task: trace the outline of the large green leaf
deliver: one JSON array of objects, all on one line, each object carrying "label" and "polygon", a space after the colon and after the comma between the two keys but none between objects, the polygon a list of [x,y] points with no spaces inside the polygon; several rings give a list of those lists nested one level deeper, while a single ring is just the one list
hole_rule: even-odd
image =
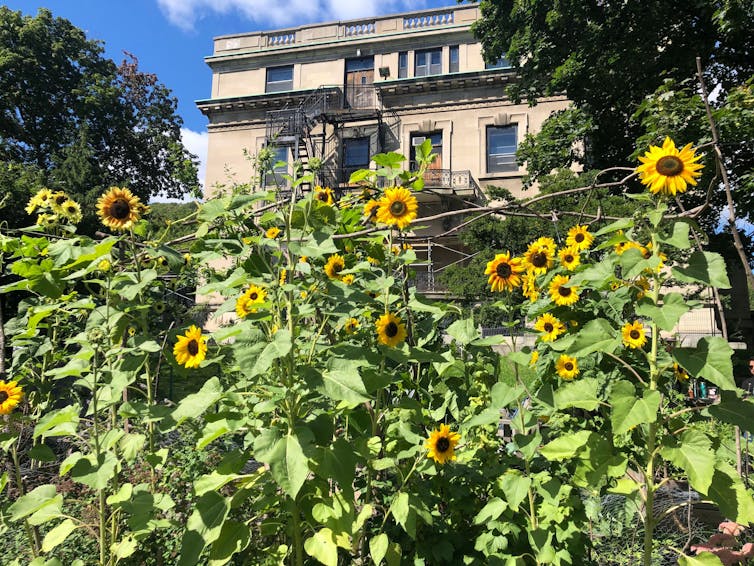
[{"label": "large green leaf", "polygon": [[46,553],[49,552],[57,546],[63,543],[65,540],[77,527],[71,518],[67,518],[57,525],[46,534],[43,540],[42,547],[42,551]]},{"label": "large green leaf", "polygon": [[655,306],[649,301],[641,303],[637,306],[636,311],[637,315],[650,318],[655,321],[660,329],[669,332],[673,330],[678,322],[682,315],[689,311],[690,307],[686,302],[681,294],[673,292],[664,296],[661,306]]},{"label": "large green leaf", "polygon": [[727,463],[718,462],[709,490],[708,495],[719,507],[722,514],[729,519],[743,525],[748,525],[754,523],[754,499],[735,470]]},{"label": "large green leaf", "polygon": [[322,564],[326,566],[337,566],[338,562],[338,553],[332,530],[328,528],[323,528],[315,533],[305,541],[304,547],[307,553],[318,560]]},{"label": "large green leaf", "polygon": [[213,491],[209,491],[202,496],[194,503],[194,510],[188,519],[182,541],[179,566],[192,566],[199,563],[200,556],[205,547],[218,539],[221,533],[223,524],[230,509],[230,501]]},{"label": "large green leaf", "polygon": [[233,555],[244,550],[248,545],[250,541],[250,530],[248,526],[241,522],[229,519],[223,523],[219,537],[212,544],[209,560],[209,566],[221,566],[228,563],[231,559]]},{"label": "large green leaf", "polygon": [[[577,358],[582,357],[597,351],[613,353],[620,345],[620,340],[617,336],[617,332],[607,320],[599,318],[589,321],[578,333],[574,341],[567,350],[570,355]],[[557,341],[553,344],[554,348]]]},{"label": "large green leaf", "polygon": [[379,566],[387,553],[389,542],[388,536],[384,533],[381,533],[370,539],[369,543],[370,555],[376,566]]},{"label": "large green leaf", "polygon": [[678,558],[678,566],[724,566],[724,565],[720,558],[710,552],[703,552],[694,557],[683,555]]},{"label": "large green leaf", "polygon": [[33,436],[35,439],[39,437],[43,438],[58,436],[72,436],[76,434],[79,420],[79,414],[81,410],[78,405],[70,405],[60,409],[56,410],[46,414],[41,418],[35,427]]},{"label": "large green leaf", "polygon": [[722,391],[720,397],[720,403],[712,405],[708,408],[709,413],[714,417],[724,422],[739,426],[743,431],[754,432],[754,399],[750,398],[746,399],[739,399],[736,394],[730,391]]},{"label": "large green leaf", "polygon": [[109,452],[99,453],[99,458],[94,454],[89,454],[77,460],[75,464],[70,470],[70,475],[72,479],[96,490],[104,489],[120,467],[120,462],[113,452]]},{"label": "large green leaf", "polygon": [[674,277],[681,282],[694,283],[701,283],[722,289],[726,289],[730,288],[730,284],[727,274],[725,263],[721,255],[715,252],[709,252],[695,251],[690,257],[686,267],[681,267],[673,268],[672,272]]},{"label": "large green leaf", "polygon": [[628,381],[622,380],[614,384],[611,389],[609,400],[612,407],[611,420],[614,434],[617,435],[625,433],[637,425],[655,422],[657,418],[657,414],[661,400],[661,394],[655,390],[644,390],[641,397],[637,397],[635,385]]},{"label": "large green leaf", "polygon": [[590,437],[593,433],[587,430],[584,430],[574,433],[561,436],[541,447],[540,452],[545,458],[551,461],[558,461],[573,458],[587,443]]},{"label": "large green leaf", "polygon": [[160,426],[163,431],[167,431],[183,423],[186,419],[199,417],[209,408],[216,403],[223,396],[223,390],[217,377],[212,377],[204,383],[202,387],[198,392],[186,396],[172,412],[168,416],[164,418]]},{"label": "large green leaf", "polygon": [[561,410],[569,408],[580,408],[589,411],[595,410],[600,404],[600,400],[598,396],[598,391],[600,384],[598,380],[594,378],[584,378],[560,386],[554,393],[554,399],[556,404],[556,408]]},{"label": "large green leaf", "polygon": [[[47,484],[38,487],[17,499],[8,509],[11,521],[15,522],[38,514],[39,517],[48,517],[48,520],[61,515],[63,496],[57,494],[56,489],[54,485]],[[41,523],[34,521],[35,525]]]},{"label": "large green leaf", "polygon": [[673,445],[662,447],[661,452],[662,457],[686,472],[691,486],[700,493],[707,494],[715,472],[715,455],[709,438],[701,431],[694,429],[687,429],[677,440],[672,437],[668,437],[668,443],[672,441]]},{"label": "large green leaf", "polygon": [[720,337],[705,337],[700,339],[695,348],[676,348],[673,352],[673,356],[676,360],[691,376],[705,379],[725,390],[735,390],[736,386],[733,377],[733,372],[731,358],[733,352],[727,341]]},{"label": "large green leaf", "polygon": [[492,497],[474,518],[474,524],[485,524],[491,521],[495,521],[508,507],[508,503],[497,497]]},{"label": "large green leaf", "polygon": [[258,354],[244,356],[240,352],[239,348],[236,348],[236,356],[241,366],[241,370],[249,377],[254,377],[266,373],[272,365],[274,361],[287,355],[290,351],[292,346],[291,335],[287,329],[280,329],[274,335],[272,341],[266,344]]},{"label": "large green leaf", "polygon": [[684,220],[677,220],[673,222],[670,230],[663,234],[658,235],[658,241],[664,243],[665,243],[678,249],[689,249],[691,245],[689,238],[690,224]]},{"label": "large green leaf", "polygon": [[256,438],[254,446],[255,455],[258,460],[269,465],[272,476],[281,488],[294,499],[305,482],[310,471],[306,454],[312,451],[314,438],[310,429],[303,427],[298,427],[295,432],[289,432],[283,436],[274,429],[269,429]]},{"label": "large green leaf", "polygon": [[447,334],[462,345],[466,345],[480,337],[479,331],[472,318],[467,318],[465,319],[457,320],[450,325],[447,329]]},{"label": "large green leaf", "polygon": [[364,383],[356,368],[348,370],[325,370],[322,374],[324,393],[330,398],[336,401],[345,401],[353,406],[371,400],[368,396]]},{"label": "large green leaf", "polygon": [[503,491],[509,508],[515,511],[519,508],[520,504],[527,498],[532,481],[530,477],[522,474],[519,470],[509,469],[498,478],[498,484]]}]

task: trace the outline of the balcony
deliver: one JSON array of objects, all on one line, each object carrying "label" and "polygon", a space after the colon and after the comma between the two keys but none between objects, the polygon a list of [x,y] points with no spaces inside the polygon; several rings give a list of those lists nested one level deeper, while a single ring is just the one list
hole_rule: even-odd
[{"label": "balcony", "polygon": [[474,179],[469,170],[463,170],[455,171],[447,169],[430,169],[426,171],[424,179],[425,183],[425,189],[431,189],[441,194],[449,192],[457,196],[469,198],[478,202],[483,202],[485,198],[484,194],[479,186]]}]

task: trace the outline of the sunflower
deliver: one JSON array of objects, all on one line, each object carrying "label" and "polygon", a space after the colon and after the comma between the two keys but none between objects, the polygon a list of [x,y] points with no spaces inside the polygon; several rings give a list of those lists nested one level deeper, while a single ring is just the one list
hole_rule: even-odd
[{"label": "sunflower", "polygon": [[153,311],[157,314],[162,314],[166,311],[166,306],[164,302],[162,301],[158,301],[154,303],[153,307]]},{"label": "sunflower", "polygon": [[574,247],[581,251],[589,249],[589,248],[593,242],[594,237],[588,230],[586,225],[575,225],[569,229],[566,241],[566,245],[569,247]]},{"label": "sunflower", "polygon": [[696,162],[701,158],[689,144],[678,150],[670,138],[666,137],[661,148],[651,145],[648,151],[638,159],[643,163],[637,169],[642,184],[647,186],[652,194],[673,195],[685,192],[689,184],[697,185],[696,177],[702,176],[699,171],[704,166]]},{"label": "sunflower", "polygon": [[344,329],[347,334],[354,334],[360,325],[358,319],[351,317],[346,322],[344,325]]},{"label": "sunflower", "polygon": [[536,364],[539,359],[539,353],[537,350],[533,350],[530,357],[529,366],[532,367],[536,365]]},{"label": "sunflower", "polygon": [[379,205],[376,216],[378,222],[391,226],[395,226],[401,230],[408,226],[417,216],[418,205],[416,197],[413,196],[410,191],[402,187],[393,187],[386,190],[384,196],[378,201]]},{"label": "sunflower", "polygon": [[569,381],[579,374],[578,364],[576,359],[563,353],[558,359],[556,363],[556,370],[558,375],[562,378]]},{"label": "sunflower", "polygon": [[538,243],[539,240],[529,245],[523,257],[524,263],[526,270],[538,275],[546,273],[553,265],[555,249],[546,244]]},{"label": "sunflower", "polygon": [[269,239],[275,239],[280,234],[281,230],[277,227],[272,227],[268,228],[265,233],[265,237]]},{"label": "sunflower", "polygon": [[58,222],[58,216],[55,214],[51,214],[43,213],[38,215],[36,222],[36,225],[44,227],[50,227],[55,226]]},{"label": "sunflower", "polygon": [[580,259],[579,252],[578,248],[574,247],[567,247],[560,250],[558,255],[560,260],[561,265],[567,269],[567,270],[572,271],[580,264]]},{"label": "sunflower", "polygon": [[549,237],[543,237],[538,238],[529,245],[532,247],[544,247],[549,249],[552,255],[556,252],[557,246],[553,238]]},{"label": "sunflower", "polygon": [[378,338],[378,342],[391,347],[394,347],[405,340],[407,333],[405,328],[400,319],[391,313],[385,313],[377,320],[376,325],[377,334]]},{"label": "sunflower", "polygon": [[236,302],[236,313],[241,318],[245,318],[248,314],[256,312],[256,308],[254,306],[265,302],[267,291],[257,285],[251,285],[243,294],[239,296]]},{"label": "sunflower", "polygon": [[105,225],[114,230],[127,230],[133,226],[140,218],[142,212],[148,209],[142,205],[138,197],[132,194],[130,190],[126,188],[111,187],[108,192],[101,196],[97,201],[98,214]]},{"label": "sunflower", "polygon": [[438,464],[445,464],[447,461],[456,459],[455,448],[462,437],[459,433],[451,432],[449,425],[442,424],[439,428],[432,431],[429,437],[425,442],[425,446],[428,450],[427,458],[433,458]]},{"label": "sunflower", "polygon": [[287,279],[287,270],[286,268],[282,268],[280,272],[279,279],[279,285],[281,286],[285,284]]},{"label": "sunflower", "polygon": [[0,415],[5,415],[10,413],[20,402],[23,397],[23,392],[22,387],[18,386],[16,381],[5,382],[0,380]]},{"label": "sunflower", "polygon": [[49,200],[49,204],[53,211],[58,214],[64,214],[63,205],[71,198],[63,191],[57,191],[52,194]]},{"label": "sunflower", "polygon": [[201,329],[192,324],[184,336],[178,336],[178,341],[174,347],[173,353],[178,364],[183,365],[187,368],[194,368],[199,367],[200,363],[206,358],[207,346],[202,334]]},{"label": "sunflower", "polygon": [[488,282],[491,286],[491,291],[502,291],[506,290],[511,291],[522,284],[520,274],[524,273],[524,267],[520,258],[511,258],[509,252],[496,254],[494,259],[488,262],[484,274],[489,275]]},{"label": "sunflower", "polygon": [[110,271],[111,267],[111,262],[107,259],[103,259],[99,261],[97,265],[97,269],[101,271],[106,272]]},{"label": "sunflower", "polygon": [[328,187],[315,186],[314,191],[314,199],[319,201],[327,205],[331,205],[334,204],[334,195],[332,189]]},{"label": "sunflower", "polygon": [[35,211],[37,207],[44,208],[50,206],[51,200],[53,194],[51,190],[46,188],[42,188],[34,196],[30,198],[25,209],[27,214],[31,214]]},{"label": "sunflower", "polygon": [[623,344],[631,348],[641,348],[646,344],[647,340],[643,325],[638,321],[634,321],[633,323],[628,322],[623,325],[621,332]]},{"label": "sunflower", "polygon": [[676,362],[673,362],[673,370],[675,379],[679,382],[685,382],[689,380],[689,375],[686,370],[682,367]]},{"label": "sunflower", "polygon": [[345,262],[343,257],[338,254],[334,254],[328,258],[324,270],[327,276],[331,279],[341,279],[340,273],[345,267]]},{"label": "sunflower", "polygon": [[365,222],[373,222],[376,216],[379,205],[379,201],[375,200],[369,200],[364,206],[363,213]]},{"label": "sunflower", "polygon": [[353,274],[347,274],[343,276],[342,276],[341,280],[344,284],[349,285],[353,283],[355,279],[355,275]]},{"label": "sunflower", "polygon": [[545,313],[536,320],[534,327],[535,330],[542,333],[540,337],[543,342],[553,341],[561,334],[565,333],[565,325],[557,318],[548,313]]},{"label": "sunflower", "polygon": [[526,272],[522,277],[522,291],[525,297],[526,297],[532,302],[536,302],[539,297],[539,290],[536,285],[536,275],[531,272]]},{"label": "sunflower", "polygon": [[633,285],[639,289],[636,296],[637,300],[643,298],[650,289],[650,283],[647,278],[642,276],[634,281]]},{"label": "sunflower", "polygon": [[571,305],[578,301],[579,297],[577,286],[566,286],[569,282],[570,278],[567,276],[556,275],[551,281],[549,287],[549,293],[556,305],[563,306]]},{"label": "sunflower", "polygon": [[62,214],[73,224],[77,224],[81,221],[82,217],[81,208],[79,204],[75,201],[71,199],[67,199],[61,206],[62,210]]}]

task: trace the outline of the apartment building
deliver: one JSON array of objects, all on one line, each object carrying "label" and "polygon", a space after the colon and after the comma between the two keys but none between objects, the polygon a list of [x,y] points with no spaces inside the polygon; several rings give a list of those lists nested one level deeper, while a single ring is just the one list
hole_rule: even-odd
[{"label": "apartment building", "polygon": [[[296,161],[306,170],[313,157],[322,163],[316,183],[345,191],[352,171],[370,167],[371,155],[395,150],[408,158],[407,168],[414,159],[416,146],[429,139],[438,156],[426,177],[426,190],[419,195],[422,217],[485,200],[485,188],[491,185],[504,187],[519,195],[524,169],[516,164],[515,150],[526,134],[537,130],[549,114],[568,105],[564,97],[553,97],[533,107],[514,103],[505,96],[505,86],[516,77],[504,58],[493,63],[483,61],[481,44],[471,35],[471,24],[480,16],[478,5],[464,5],[432,10],[218,37],[214,41],[214,53],[205,58],[213,73],[211,98],[196,103],[208,118],[209,143],[205,186],[210,195],[217,185],[229,183],[229,174],[242,183],[253,179],[252,162],[245,157],[269,146],[274,150],[276,162],[287,163],[256,182],[284,188],[283,172],[291,173]],[[436,273],[444,267],[467,258],[473,251],[460,247],[455,232],[442,236],[461,220],[457,217],[444,219],[415,232],[415,248],[423,260],[417,268],[420,287],[433,292]]]}]

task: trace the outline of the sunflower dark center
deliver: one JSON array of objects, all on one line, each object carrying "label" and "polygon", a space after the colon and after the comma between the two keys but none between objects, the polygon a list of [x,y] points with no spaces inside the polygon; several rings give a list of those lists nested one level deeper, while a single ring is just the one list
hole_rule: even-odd
[{"label": "sunflower dark center", "polygon": [[566,263],[572,263],[574,260],[574,256],[568,254],[564,256],[564,258]]},{"label": "sunflower dark center", "polygon": [[541,252],[536,252],[531,255],[531,264],[538,268],[545,267],[547,264],[547,253]]},{"label": "sunflower dark center", "polygon": [[393,201],[390,206],[390,212],[395,216],[401,216],[406,213],[407,209],[406,204],[401,201]]},{"label": "sunflower dark center", "polygon": [[257,300],[258,296],[258,293],[256,292],[251,292],[249,296],[250,300],[254,301]]},{"label": "sunflower dark center", "polygon": [[562,297],[567,297],[571,295],[571,288],[561,286],[558,288],[558,292]]},{"label": "sunflower dark center", "polygon": [[77,209],[73,206],[69,206],[67,209],[68,212],[71,213],[75,212],[76,210]]},{"label": "sunflower dark center", "polygon": [[442,453],[446,452],[450,447],[450,442],[448,438],[446,437],[441,437],[437,440],[436,445],[436,451]]},{"label": "sunflower dark center", "polygon": [[679,157],[670,155],[668,156],[664,156],[657,161],[656,168],[657,172],[665,176],[675,176],[680,174],[684,168],[684,163]]},{"label": "sunflower dark center", "polygon": [[573,363],[569,362],[566,362],[564,365],[564,369],[569,372],[573,370],[574,368],[574,367]]},{"label": "sunflower dark center", "polygon": [[511,266],[507,263],[499,263],[496,268],[496,272],[497,276],[503,279],[507,279],[512,274],[512,270]]},{"label": "sunflower dark center", "polygon": [[0,391],[0,404],[4,403],[9,397],[9,394],[5,391]]},{"label": "sunflower dark center", "polygon": [[332,267],[332,271],[337,274],[338,273],[340,273],[344,267],[343,265],[338,264],[334,264]]},{"label": "sunflower dark center", "polygon": [[318,191],[317,198],[322,201],[327,201],[328,199],[328,194],[323,191],[319,192]]},{"label": "sunflower dark center", "polygon": [[575,234],[574,239],[577,243],[580,243],[584,241],[585,240],[585,236],[584,234],[579,232],[580,233]]},{"label": "sunflower dark center", "polygon": [[199,346],[198,342],[194,339],[193,339],[188,342],[187,347],[188,352],[193,356],[197,355],[199,351]]},{"label": "sunflower dark center", "polygon": [[60,195],[55,198],[55,200],[56,204],[61,205],[67,200],[67,196],[63,195]]},{"label": "sunflower dark center", "polygon": [[554,328],[553,324],[548,322],[544,324],[544,328],[545,332],[549,333],[553,331],[554,329]]},{"label": "sunflower dark center", "polygon": [[120,198],[115,200],[112,204],[110,208],[110,215],[119,220],[123,220],[127,218],[130,214],[131,208],[129,204],[125,199]]},{"label": "sunflower dark center", "polygon": [[396,323],[391,321],[386,325],[385,330],[385,334],[390,338],[391,338],[395,337],[398,333],[398,327]]},{"label": "sunflower dark center", "polygon": [[640,334],[641,335],[639,331],[635,329],[632,329],[629,334],[630,337],[635,340],[640,338]]}]

